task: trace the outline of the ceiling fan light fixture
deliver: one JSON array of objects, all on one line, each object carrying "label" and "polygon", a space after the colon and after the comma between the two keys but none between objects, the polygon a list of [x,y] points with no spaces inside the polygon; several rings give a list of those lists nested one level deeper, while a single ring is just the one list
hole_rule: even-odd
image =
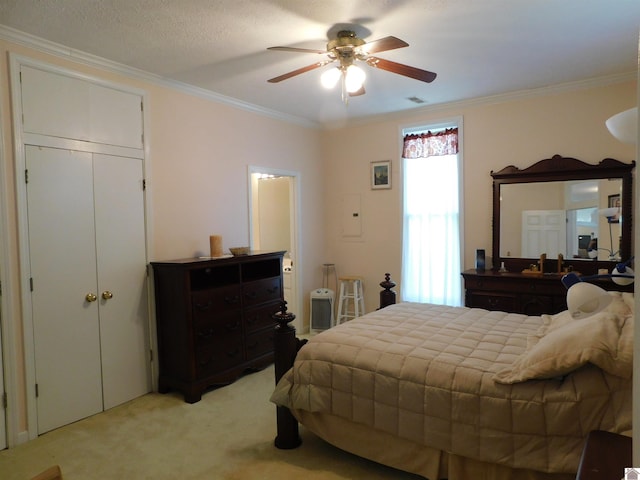
[{"label": "ceiling fan light fixture", "polygon": [[347,92],[351,93],[355,93],[362,88],[366,76],[365,71],[355,65],[351,65],[346,68],[344,75],[345,75],[345,85]]},{"label": "ceiling fan light fixture", "polygon": [[324,72],[321,76],[321,84],[324,88],[328,89],[332,89],[336,86],[340,79],[342,71],[338,68],[330,68]]},{"label": "ceiling fan light fixture", "polygon": [[293,77],[325,66],[330,63],[337,62],[338,68],[326,70],[321,76],[321,85],[327,89],[332,89],[340,81],[342,101],[347,105],[350,96],[362,96],[365,92],[364,83],[366,75],[362,69],[354,65],[355,61],[367,63],[369,66],[428,83],[432,82],[436,77],[435,73],[372,56],[377,53],[409,46],[409,44],[393,36],[389,36],[367,43],[352,30],[340,30],[335,38],[330,39],[326,46],[326,50],[278,46],[268,47],[268,50],[274,50],[304,53],[325,54],[329,59],[314,63],[267,80],[271,83],[278,83]]}]

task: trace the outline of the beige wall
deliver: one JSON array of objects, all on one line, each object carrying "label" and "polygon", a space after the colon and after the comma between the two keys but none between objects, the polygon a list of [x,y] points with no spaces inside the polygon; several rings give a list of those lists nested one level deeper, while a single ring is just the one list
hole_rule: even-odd
[{"label": "beige wall", "polygon": [[318,285],[314,267],[322,263],[323,239],[317,227],[323,223],[323,172],[320,159],[320,133],[316,130],[302,127],[191,95],[152,83],[85,67],[0,40],[0,60],[3,151],[2,156],[7,185],[0,202],[5,203],[9,218],[9,232],[3,232],[2,242],[10,251],[11,264],[7,268],[12,281],[11,298],[2,298],[10,305],[12,329],[11,343],[17,363],[10,374],[18,386],[18,430],[23,431],[26,427],[23,337],[20,303],[15,181],[9,91],[8,52],[16,53],[145,90],[148,94],[147,110],[148,188],[150,211],[149,221],[151,234],[149,260],[183,258],[209,252],[209,234],[223,235],[224,248],[249,244],[248,165],[299,172],[301,185],[300,239],[302,248],[299,256],[302,292],[307,292]]},{"label": "beige wall", "polygon": [[[607,86],[579,89],[501,102],[433,109],[364,125],[327,131],[323,136],[323,157],[328,194],[325,198],[327,259],[335,263],[339,274],[359,274],[365,277],[365,299],[368,310],[377,306],[379,286],[386,271],[399,284],[401,272],[401,189],[400,132],[403,127],[439,122],[458,117],[463,118],[464,232],[464,268],[474,268],[475,249],[482,248],[491,256],[492,197],[490,172],[511,165],[523,168],[555,154],[577,158],[594,164],[608,156],[628,163],[635,158],[635,149],[616,140],[607,131],[603,122],[612,115],[636,105],[636,82],[626,82]],[[344,195],[361,194],[363,235],[358,240],[341,236],[341,202]],[[392,159],[392,190],[371,190],[369,184],[369,162]]]}]

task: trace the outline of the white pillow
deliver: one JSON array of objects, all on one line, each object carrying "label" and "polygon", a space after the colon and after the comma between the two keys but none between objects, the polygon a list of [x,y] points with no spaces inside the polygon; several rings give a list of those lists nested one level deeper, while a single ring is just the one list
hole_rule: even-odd
[{"label": "white pillow", "polygon": [[[551,319],[559,321],[554,328],[547,328],[544,334],[531,335],[525,352],[512,364],[494,375],[495,382],[511,384],[532,379],[550,379],[565,375],[589,362],[611,374],[626,378],[631,378],[632,368],[632,329],[633,315],[620,315],[612,312],[604,311],[585,319],[568,321],[565,315],[560,314]],[[623,328],[627,323],[629,328]]]},{"label": "white pillow", "polygon": [[[613,291],[610,291],[609,294],[613,297],[611,303],[602,311],[613,313],[622,317],[633,314],[633,293]],[[542,336],[549,332],[574,321],[582,321],[585,319],[577,319],[573,318],[568,310],[552,315],[542,314],[543,324],[538,331],[538,336]]]}]

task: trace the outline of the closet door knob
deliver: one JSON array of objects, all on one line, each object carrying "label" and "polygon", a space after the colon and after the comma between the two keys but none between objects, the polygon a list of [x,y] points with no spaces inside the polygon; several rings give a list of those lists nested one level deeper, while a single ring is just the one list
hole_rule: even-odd
[{"label": "closet door knob", "polygon": [[113,298],[113,296],[112,292],[108,291],[104,291],[102,294],[102,298],[105,300],[109,300],[109,299]]},{"label": "closet door knob", "polygon": [[85,300],[88,302],[94,302],[97,300],[97,296],[96,295],[92,293],[88,293],[87,295],[86,293]]}]

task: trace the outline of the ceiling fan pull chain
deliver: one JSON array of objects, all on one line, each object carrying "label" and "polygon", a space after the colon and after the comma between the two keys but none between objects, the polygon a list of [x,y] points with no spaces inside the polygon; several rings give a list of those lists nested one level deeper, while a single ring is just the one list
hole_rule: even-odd
[{"label": "ceiling fan pull chain", "polygon": [[341,90],[342,100],[346,107],[348,105],[349,97],[346,86],[346,76],[344,71],[342,71],[341,74]]}]

